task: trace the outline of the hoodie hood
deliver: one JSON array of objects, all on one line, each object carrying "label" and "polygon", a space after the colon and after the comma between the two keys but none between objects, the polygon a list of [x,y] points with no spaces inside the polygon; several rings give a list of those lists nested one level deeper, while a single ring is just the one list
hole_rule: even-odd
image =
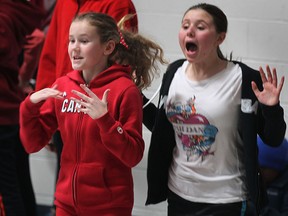
[{"label": "hoodie hood", "polygon": [[[101,72],[89,83],[89,87],[91,88],[96,87],[100,87],[104,86],[121,77],[126,77],[130,79],[131,79],[130,76],[131,67],[129,66],[114,64],[105,70]],[[70,79],[75,81],[78,84],[85,84],[85,82],[82,75],[82,71],[79,71],[75,70],[67,74],[67,75]]]}]

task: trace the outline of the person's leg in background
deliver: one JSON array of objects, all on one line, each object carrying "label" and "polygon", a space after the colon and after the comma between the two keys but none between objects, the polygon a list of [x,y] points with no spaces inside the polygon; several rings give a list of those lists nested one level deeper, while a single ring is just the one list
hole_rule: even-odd
[{"label": "person's leg in background", "polygon": [[36,211],[36,200],[31,178],[30,171],[29,154],[27,154],[20,140],[21,139],[19,139],[15,146],[16,158],[16,163],[18,176],[20,187],[20,189],[24,203],[26,211],[26,215],[29,216],[35,216],[37,215]]},{"label": "person's leg in background", "polygon": [[18,179],[16,164],[16,158],[15,149],[18,144],[19,140],[19,126],[0,126],[0,193],[2,196],[5,213],[6,216],[26,216],[25,209],[20,190],[20,187]]}]

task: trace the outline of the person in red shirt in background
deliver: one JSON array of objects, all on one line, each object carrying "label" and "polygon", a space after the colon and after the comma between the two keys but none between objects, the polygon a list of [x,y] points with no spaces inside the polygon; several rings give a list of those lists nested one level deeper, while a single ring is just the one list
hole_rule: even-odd
[{"label": "person in red shirt in background", "polygon": [[0,67],[0,159],[0,195],[3,203],[0,203],[1,209],[0,211],[2,215],[11,216],[36,216],[36,203],[30,175],[28,154],[24,150],[21,142],[19,138],[19,106],[25,97],[25,93],[22,87],[25,79],[29,77],[30,70],[18,61],[23,52],[23,62],[28,63],[29,60],[24,57],[24,46],[27,41],[27,36],[31,34],[35,29],[40,27],[44,15],[44,11],[27,1],[15,0],[0,0]]},{"label": "person in red shirt in background", "polygon": [[[76,14],[89,11],[99,12],[107,14],[114,18],[118,23],[125,15],[130,14],[135,16],[125,22],[125,28],[130,30],[133,32],[138,32],[138,20],[135,7],[131,0],[66,0],[64,1],[57,1],[55,6],[44,44],[41,54],[36,80],[36,91],[45,88],[50,87],[55,80],[71,71],[72,69],[71,63],[67,52],[68,46],[68,38],[69,28],[72,20]],[[57,161],[56,180],[57,182],[60,166],[60,158],[63,145],[61,135],[58,130],[56,131],[48,147],[49,150],[56,152],[57,156]],[[52,215],[54,211],[52,207]]]},{"label": "person in red shirt in background", "polygon": [[39,8],[45,12],[45,16],[42,21],[40,26],[33,31],[31,35],[26,35],[26,42],[24,45],[20,58],[20,66],[21,64],[19,75],[20,86],[26,94],[28,94],[35,89],[35,80],[37,73],[40,56],[45,39],[45,35],[48,27],[51,20],[51,16],[53,12],[56,2],[48,0],[29,0],[29,2]]}]

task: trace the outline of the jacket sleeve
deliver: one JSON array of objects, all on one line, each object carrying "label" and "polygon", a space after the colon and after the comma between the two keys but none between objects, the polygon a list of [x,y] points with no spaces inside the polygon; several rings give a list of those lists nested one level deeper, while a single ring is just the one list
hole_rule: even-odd
[{"label": "jacket sleeve", "polygon": [[33,76],[36,71],[36,69],[38,65],[41,51],[44,41],[45,37],[44,33],[40,30],[39,29],[35,29],[31,35],[26,36],[26,42],[23,49],[24,49],[24,59],[23,63],[20,68],[20,72],[19,72],[21,79],[22,82],[29,82],[29,81]]},{"label": "jacket sleeve", "polygon": [[285,136],[286,130],[286,124],[284,118],[284,111],[278,102],[278,104],[274,106],[268,106],[261,104],[260,105],[260,110],[261,114],[259,115],[258,122],[258,133],[261,138],[263,142],[271,146],[278,146],[282,143]]},{"label": "jacket sleeve", "polygon": [[[286,124],[284,118],[284,111],[282,107],[281,107],[279,103],[274,106],[268,106],[259,103],[257,111],[257,129],[256,134],[257,132],[263,141],[263,142],[271,146],[279,146],[282,142],[284,138],[286,130]],[[254,81],[257,85],[260,91],[264,90],[263,89],[263,85],[259,71],[257,71],[240,62],[236,62],[241,66],[243,72],[242,93],[242,98],[251,98],[253,105],[257,99],[251,87],[251,81]]]},{"label": "jacket sleeve", "polygon": [[[44,43],[41,53],[39,61],[39,65],[37,73],[36,89],[37,91],[44,88],[51,86],[52,83],[55,82],[56,78],[56,68],[57,46],[58,41],[56,40],[57,38],[57,17],[59,16],[61,17],[58,11],[58,7],[57,6],[61,4],[56,4],[52,18],[49,27]],[[60,43],[63,41],[59,41]]]},{"label": "jacket sleeve", "polygon": [[123,94],[120,104],[119,109],[119,117],[117,120],[108,112],[97,120],[100,129],[101,139],[106,148],[120,160],[128,167],[133,167],[137,165],[143,157],[144,151],[144,141],[142,137],[142,103],[141,96],[136,86],[128,88]]},{"label": "jacket sleeve", "polygon": [[31,153],[37,152],[43,148],[49,141],[52,135],[57,129],[57,123],[56,118],[54,113],[54,109],[48,108],[49,107],[53,107],[52,103],[54,99],[49,99],[43,103],[33,104],[30,100],[30,95],[20,104],[20,137],[26,152]]}]

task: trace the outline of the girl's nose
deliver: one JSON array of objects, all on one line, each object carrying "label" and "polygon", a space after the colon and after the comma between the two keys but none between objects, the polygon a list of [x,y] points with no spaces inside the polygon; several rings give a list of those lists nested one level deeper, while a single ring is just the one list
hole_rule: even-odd
[{"label": "girl's nose", "polygon": [[195,32],[191,29],[190,28],[187,32],[187,36],[192,37],[194,37],[195,36]]},{"label": "girl's nose", "polygon": [[75,43],[72,48],[73,48],[74,51],[79,51],[80,49],[79,44],[77,43]]},{"label": "girl's nose", "polygon": [[192,37],[196,36],[195,35],[195,31],[193,27],[194,26],[190,26],[187,30],[187,36]]}]

